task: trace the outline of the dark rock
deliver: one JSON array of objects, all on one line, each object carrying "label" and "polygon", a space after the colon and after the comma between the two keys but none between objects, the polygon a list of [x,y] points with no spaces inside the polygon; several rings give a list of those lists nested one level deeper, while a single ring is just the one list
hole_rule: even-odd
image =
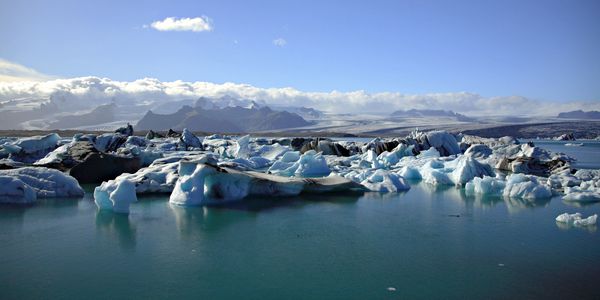
[{"label": "dark rock", "polygon": [[164,135],[158,133],[153,131],[154,130],[149,130],[149,132],[145,136],[147,140],[150,140],[156,138],[164,138]]},{"label": "dark rock", "polygon": [[142,163],[139,157],[125,157],[102,153],[92,153],[82,162],[76,165],[70,170],[69,174],[78,180],[79,183],[99,183],[103,181],[111,180],[124,173],[134,173],[142,167]]},{"label": "dark rock", "polygon": [[182,135],[182,134],[175,131],[171,129],[169,129],[167,133],[167,137],[181,137]]},{"label": "dark rock", "polygon": [[116,130],[115,129],[115,133],[119,133],[124,135],[126,136],[130,136],[134,134],[133,126],[129,123],[128,122],[126,127],[121,127]]},{"label": "dark rock", "polygon": [[308,138],[296,137],[291,140],[290,145],[293,149],[295,151],[300,151],[305,144],[313,140],[312,138]]}]

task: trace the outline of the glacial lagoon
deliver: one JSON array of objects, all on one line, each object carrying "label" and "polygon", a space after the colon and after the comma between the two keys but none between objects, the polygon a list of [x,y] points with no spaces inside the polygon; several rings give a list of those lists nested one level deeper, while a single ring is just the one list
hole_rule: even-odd
[{"label": "glacial lagoon", "polygon": [[[168,204],[169,195],[142,197],[132,207],[129,216],[99,211],[93,201],[93,185],[84,186],[86,193],[83,199],[47,199],[29,207],[0,206],[0,298],[93,299],[163,298],[300,299],[320,298],[353,299],[440,298],[449,299],[482,298],[490,299],[531,298],[579,299],[600,297],[596,278],[600,267],[600,237],[596,227],[570,227],[555,223],[555,217],[564,212],[580,212],[585,216],[600,213],[598,204],[580,206],[562,201],[560,196],[542,200],[528,200],[465,196],[464,191],[453,187],[435,187],[425,183],[412,182],[408,192],[382,194],[304,195],[293,198],[255,198],[241,203],[208,207],[179,207]],[[597,168],[600,163],[600,147],[596,141],[581,147],[565,147],[563,142],[548,142],[549,146],[535,142],[541,146],[581,159],[578,163]]]}]

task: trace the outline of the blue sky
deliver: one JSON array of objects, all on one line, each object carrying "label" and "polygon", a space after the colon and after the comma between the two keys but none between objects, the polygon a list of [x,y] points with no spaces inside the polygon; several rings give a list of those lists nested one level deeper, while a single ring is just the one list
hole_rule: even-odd
[{"label": "blue sky", "polygon": [[[425,93],[469,91],[486,96],[518,95],[541,100],[566,100],[600,101],[600,1],[326,1],[221,1],[0,1],[0,58],[27,66],[45,74],[67,77],[92,75],[127,81],[150,76],[167,82],[173,80],[246,83],[261,87],[292,87],[306,91],[349,91]],[[212,31],[159,31],[147,26],[166,17],[202,17],[209,17]],[[276,39],[285,39],[285,45],[274,45]]]}]

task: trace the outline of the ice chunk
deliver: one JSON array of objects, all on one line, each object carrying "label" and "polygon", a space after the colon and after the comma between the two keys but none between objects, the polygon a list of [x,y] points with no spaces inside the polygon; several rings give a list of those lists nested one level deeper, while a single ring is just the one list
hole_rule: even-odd
[{"label": "ice chunk", "polygon": [[435,158],[440,157],[440,152],[434,148],[433,147],[419,153],[418,158]]},{"label": "ice chunk", "polygon": [[184,128],[182,134],[180,138],[183,143],[185,144],[186,148],[202,148],[202,143],[198,137],[197,137],[190,131],[186,128]]},{"label": "ice chunk", "polygon": [[57,170],[45,168],[46,167],[27,167],[23,168],[8,170],[0,170],[0,176],[12,177],[21,181],[32,188],[36,192],[37,198],[70,197],[80,197],[84,195],[84,191],[79,185],[76,179]]},{"label": "ice chunk", "polygon": [[484,176],[483,178],[475,177],[470,181],[466,183],[465,188],[465,193],[468,195],[472,195],[476,194],[481,195],[502,196],[506,183],[501,179],[488,176]]},{"label": "ice chunk", "polygon": [[582,182],[579,187],[565,187],[564,190],[565,195],[562,199],[566,201],[581,202],[596,202],[600,201],[600,187],[595,187],[593,181],[589,181],[585,182]]},{"label": "ice chunk", "polygon": [[37,198],[35,190],[25,183],[17,178],[13,177],[5,176],[0,176],[0,203],[8,203],[23,204],[27,204],[35,202]]},{"label": "ice chunk", "polygon": [[595,225],[597,221],[597,214],[595,214],[593,215],[588,217],[588,218],[576,220],[573,221],[573,225],[578,226],[588,226]]},{"label": "ice chunk", "polygon": [[451,174],[451,179],[455,185],[463,185],[465,184],[474,178],[478,177],[489,176],[495,176],[495,175],[490,166],[479,162],[473,158],[469,156],[464,155],[459,157],[458,157],[454,163],[456,164],[454,169]]},{"label": "ice chunk", "polygon": [[563,223],[576,226],[588,226],[595,225],[597,221],[597,214],[592,215],[586,218],[582,218],[582,214],[578,213],[571,214],[565,213],[562,214],[556,217],[556,221],[560,223]]},{"label": "ice chunk", "polygon": [[472,145],[465,151],[464,155],[469,156],[477,158],[486,158],[492,155],[493,152],[491,148],[490,149],[487,145],[481,144],[474,144],[476,145]]},{"label": "ice chunk", "polygon": [[251,195],[272,196],[289,196],[298,195],[301,191],[314,192],[324,192],[346,190],[361,187],[357,184],[338,176],[331,176],[324,178],[301,178],[285,177],[250,171],[245,172],[229,168],[222,168],[204,164],[198,164],[182,161],[179,168],[180,177],[170,197],[170,202],[179,205],[202,205],[220,203],[228,201],[237,201]]},{"label": "ice chunk", "polygon": [[324,157],[313,150],[309,150],[300,156],[299,152],[293,151],[287,152],[269,168],[268,172],[274,174],[285,176],[313,177],[329,175],[331,171]]},{"label": "ice chunk", "polygon": [[123,179],[121,180],[111,180],[107,182],[103,182],[100,186],[95,188],[94,195],[95,202],[99,209],[104,210],[111,210],[117,213],[129,213],[130,204],[137,201],[135,184],[128,180]]},{"label": "ice chunk", "polygon": [[35,162],[34,165],[46,165],[55,163],[58,164],[62,162],[67,156],[68,158],[68,150],[71,144],[64,144],[53,151],[49,153],[43,158]]},{"label": "ice chunk", "polygon": [[531,175],[517,174],[512,174],[507,177],[507,182],[503,194],[506,197],[510,197],[528,199],[533,199],[548,198],[552,196],[551,189],[547,186],[539,182],[537,178]]},{"label": "ice chunk", "polygon": [[414,167],[410,166],[405,166],[399,171],[399,175],[407,179],[422,179],[422,177],[418,169]]},{"label": "ice chunk", "polygon": [[404,178],[394,173],[388,171],[382,170],[377,170],[370,176],[361,182],[361,184],[371,191],[380,192],[393,192],[406,191],[410,189],[410,185],[404,181]]},{"label": "ice chunk", "polygon": [[14,145],[18,147],[22,151],[28,154],[50,149],[52,150],[56,148],[60,140],[60,136],[56,133],[52,133],[44,136],[37,136],[19,139]]},{"label": "ice chunk", "polygon": [[251,150],[249,146],[250,142],[250,137],[249,135],[245,135],[236,140],[236,141],[233,148],[228,149],[228,153],[230,157],[237,158],[247,158],[251,156]]},{"label": "ice chunk", "polygon": [[431,131],[424,134],[426,138],[426,143],[435,148],[442,154],[445,156],[460,154],[461,152],[460,148],[456,139],[453,135],[445,131]]}]

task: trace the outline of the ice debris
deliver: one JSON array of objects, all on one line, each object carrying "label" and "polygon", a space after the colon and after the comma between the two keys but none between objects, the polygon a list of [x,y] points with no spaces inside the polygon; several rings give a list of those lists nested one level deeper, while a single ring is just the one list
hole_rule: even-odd
[{"label": "ice debris", "polygon": [[592,215],[586,218],[582,218],[582,214],[580,213],[568,214],[569,213],[564,213],[556,217],[556,221],[560,223],[564,223],[569,225],[580,226],[588,226],[595,225],[597,220],[597,214]]},{"label": "ice debris", "polygon": [[100,210],[111,210],[117,213],[129,213],[130,204],[137,201],[135,186],[131,181],[124,179],[120,180],[111,180],[103,183],[94,189],[94,199],[96,204]]},{"label": "ice debris", "polygon": [[34,202],[37,198],[80,197],[84,195],[84,191],[74,178],[57,170],[40,167],[26,167],[22,168],[7,170],[0,170],[1,183],[0,188],[0,202],[21,203],[27,203]]}]

